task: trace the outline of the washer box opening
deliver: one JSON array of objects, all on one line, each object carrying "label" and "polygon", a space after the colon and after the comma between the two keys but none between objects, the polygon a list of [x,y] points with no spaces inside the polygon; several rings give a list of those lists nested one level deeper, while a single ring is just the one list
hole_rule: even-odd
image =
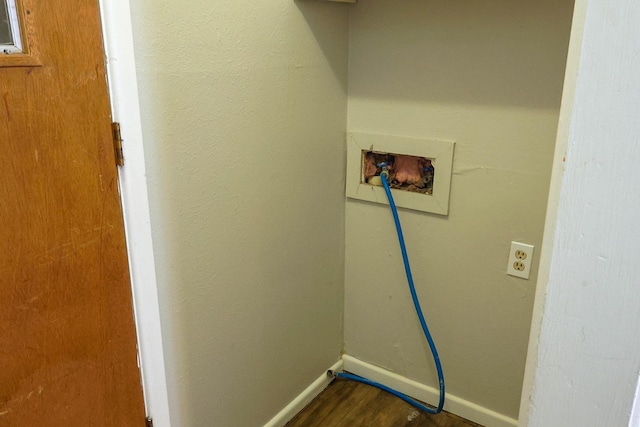
[{"label": "washer box opening", "polygon": [[435,174],[435,170],[432,160],[424,157],[404,155],[393,153],[383,153],[371,151],[362,151],[362,157],[363,183],[379,186],[382,185],[380,176],[384,169],[389,172],[389,182],[390,188],[399,190],[431,195],[433,192],[433,183]]},{"label": "washer box opening", "polygon": [[410,209],[444,215],[448,214],[449,197],[454,146],[454,142],[395,136],[358,133],[348,133],[347,166],[347,197],[384,204],[388,203],[381,184],[380,175],[383,168],[388,168],[390,175],[390,184],[397,206]]}]

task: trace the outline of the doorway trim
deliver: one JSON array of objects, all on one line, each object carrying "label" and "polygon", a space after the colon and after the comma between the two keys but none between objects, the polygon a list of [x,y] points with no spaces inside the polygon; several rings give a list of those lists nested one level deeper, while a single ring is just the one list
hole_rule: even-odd
[{"label": "doorway trim", "polygon": [[[637,182],[627,178],[635,170],[632,162],[639,156],[633,150],[639,131],[633,119],[637,114],[638,62],[633,62],[634,41],[639,33],[631,17],[637,17],[640,10],[632,0],[576,0],[555,155],[541,260],[521,403],[519,425],[548,425],[555,420],[573,420],[575,425],[638,425],[638,362],[640,355],[637,345],[638,330],[627,326],[637,324],[638,317],[632,279],[638,275],[637,265],[622,257],[631,252],[626,248],[637,241],[637,230],[628,224],[636,222],[637,200],[628,196],[638,194],[627,184]],[[616,173],[597,180],[598,186],[588,179],[587,165],[592,158],[603,171],[620,161],[620,168]],[[598,195],[607,191],[614,197],[597,199],[596,209],[588,210],[592,203],[586,195]],[[631,266],[620,269],[620,264],[592,262],[596,256],[605,260],[612,259]],[[605,351],[599,354],[590,351],[594,346]],[[593,411],[598,406],[606,407],[606,411]],[[563,161],[568,146],[567,167]],[[595,271],[603,275],[593,280]]]},{"label": "doorway trim", "polygon": [[526,362],[520,404],[518,422],[520,426],[526,426],[529,422],[530,403],[532,395],[538,358],[538,348],[550,272],[553,256],[561,189],[565,170],[565,159],[568,143],[578,71],[582,51],[583,35],[586,16],[586,1],[575,0],[570,39],[564,78],[563,89],[556,140],[543,237],[534,301]]},{"label": "doorway trim", "polygon": [[119,168],[120,191],[125,227],[138,345],[138,354],[147,415],[153,418],[155,427],[171,427],[168,393],[161,331],[160,312],[153,250],[144,156],[143,142],[134,52],[134,48],[129,0],[99,0],[102,22],[105,57],[113,120],[121,124],[122,137],[125,142],[124,152],[125,164]]}]

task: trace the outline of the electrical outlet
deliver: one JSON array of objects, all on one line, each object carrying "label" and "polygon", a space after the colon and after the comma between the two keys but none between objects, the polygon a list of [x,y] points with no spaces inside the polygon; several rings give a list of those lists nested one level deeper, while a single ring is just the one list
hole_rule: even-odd
[{"label": "electrical outlet", "polygon": [[507,268],[507,274],[525,279],[529,279],[530,275],[531,265],[533,256],[534,246],[517,242],[511,242],[511,246]]}]

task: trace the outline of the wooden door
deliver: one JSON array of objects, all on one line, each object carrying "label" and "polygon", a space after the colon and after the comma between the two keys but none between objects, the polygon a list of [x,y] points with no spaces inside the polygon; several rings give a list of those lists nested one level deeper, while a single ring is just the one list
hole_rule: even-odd
[{"label": "wooden door", "polygon": [[111,133],[111,115],[107,90],[98,0],[21,0],[20,11],[28,41],[28,55],[0,55],[0,427],[144,426],[145,414],[137,357],[136,340],[122,214]]}]

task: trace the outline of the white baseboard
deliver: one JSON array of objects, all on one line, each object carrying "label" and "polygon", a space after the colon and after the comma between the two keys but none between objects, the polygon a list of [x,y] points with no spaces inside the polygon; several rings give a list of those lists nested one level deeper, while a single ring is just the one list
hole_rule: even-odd
[{"label": "white baseboard", "polygon": [[[344,370],[352,373],[383,384],[421,401],[431,404],[437,404],[439,394],[438,390],[363,361],[348,355],[343,355],[342,359],[326,370],[339,371]],[[498,413],[448,393],[444,409],[452,413],[487,427],[517,427],[517,420]],[[325,371],[310,385],[263,427],[282,427],[303,409],[319,394],[325,389],[332,379],[327,376]]]},{"label": "white baseboard", "polygon": [[[383,384],[421,401],[431,404],[436,405],[439,397],[439,390],[414,381],[348,355],[343,355],[344,370],[349,372]],[[444,409],[452,413],[487,427],[516,427],[518,424],[517,420],[498,413],[453,395],[447,393]]]},{"label": "white baseboard", "polygon": [[327,370],[341,371],[343,366],[343,361],[341,359],[325,371],[310,385],[274,417],[263,426],[266,427],[282,427],[303,409],[319,394],[325,389],[332,380],[326,373]]}]

